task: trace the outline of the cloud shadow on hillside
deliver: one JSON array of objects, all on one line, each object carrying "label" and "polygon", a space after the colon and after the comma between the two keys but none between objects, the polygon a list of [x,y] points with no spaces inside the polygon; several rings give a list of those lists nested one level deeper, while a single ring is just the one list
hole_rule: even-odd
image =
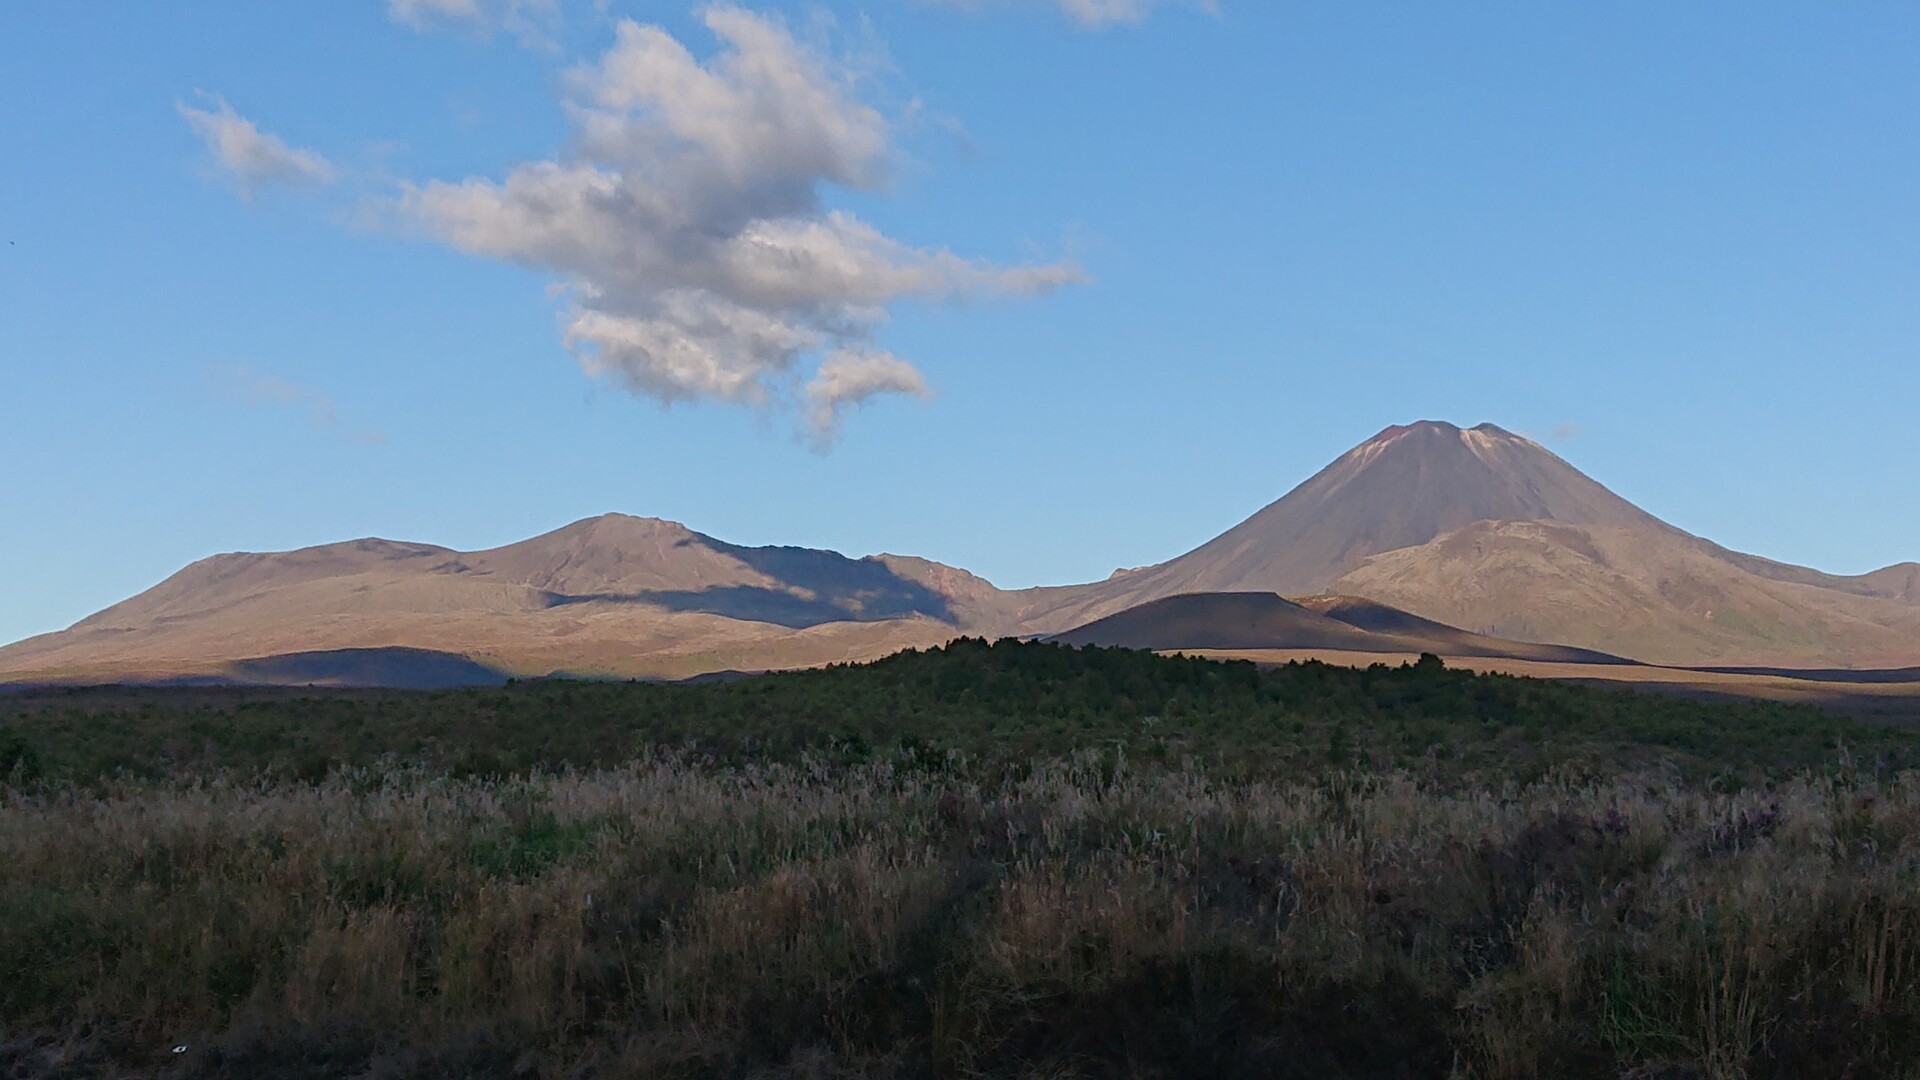
[{"label": "cloud shadow on hillside", "polygon": [[627,603],[659,606],[675,612],[704,613],[728,618],[774,624],[796,630],[833,622],[871,622],[920,615],[948,622],[953,621],[944,598],[913,585],[925,598],[903,595],[902,591],[878,592],[841,590],[834,594],[809,596],[764,587],[748,586],[719,586],[697,590],[659,590],[622,594],[595,594],[555,597],[555,606],[589,603]]}]

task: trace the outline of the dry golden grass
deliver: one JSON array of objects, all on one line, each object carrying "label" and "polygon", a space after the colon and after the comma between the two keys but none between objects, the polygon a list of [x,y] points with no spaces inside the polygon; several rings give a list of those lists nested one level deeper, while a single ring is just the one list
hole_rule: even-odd
[{"label": "dry golden grass", "polygon": [[54,1060],[214,1075],[891,1075],[1606,1076],[1920,1076],[1920,782],[1826,777],[1732,795],[1686,789],[1658,776],[1461,791],[1431,789],[1404,775],[1331,774],[1318,784],[1218,783],[1191,769],[1139,772],[1091,753],[993,783],[878,764],[724,769],[666,760],[489,783],[400,770],[347,772],[314,786],[216,782],[72,792],[9,788],[0,802],[0,971],[0,1061],[24,1076],[55,1075]]}]

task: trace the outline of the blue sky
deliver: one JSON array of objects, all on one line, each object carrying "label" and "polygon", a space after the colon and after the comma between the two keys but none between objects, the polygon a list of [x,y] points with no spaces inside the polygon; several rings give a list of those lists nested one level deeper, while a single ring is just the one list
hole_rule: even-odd
[{"label": "blue sky", "polygon": [[0,642],[58,628],[219,550],[273,550],[366,535],[490,547],[608,510],[673,518],[728,540],[918,554],[967,567],[1007,587],[1082,580],[1173,556],[1225,529],[1384,425],[1430,417],[1523,430],[1653,513],[1733,547],[1849,573],[1920,556],[1920,349],[1920,8],[1910,4],[1488,4],[889,0],[709,7],[644,0],[332,0],[177,4],[122,0],[110,20],[83,4],[0,5]]}]

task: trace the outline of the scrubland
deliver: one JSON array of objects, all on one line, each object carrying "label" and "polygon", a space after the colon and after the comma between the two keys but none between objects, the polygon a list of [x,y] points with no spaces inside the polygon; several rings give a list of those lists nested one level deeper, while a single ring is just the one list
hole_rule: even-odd
[{"label": "scrubland", "polygon": [[[49,734],[16,716],[13,776],[0,792],[0,1063],[9,1076],[708,1076],[1883,1077],[1920,1076],[1920,778],[1902,771],[1893,735],[1868,758],[1838,740],[1819,759],[1739,772],[1679,749],[1596,764],[1589,745],[1502,779],[1452,746],[1398,760],[1351,732],[1304,758],[1249,770],[1191,740],[1177,758],[1150,741],[998,755],[926,742],[851,747],[843,734],[778,755],[639,746],[617,761],[458,770],[419,753],[340,761],[324,771],[209,766],[65,775],[17,750]],[[1405,669],[1379,679],[1480,693],[1475,676]],[[1694,703],[1707,727],[1741,714]]]}]

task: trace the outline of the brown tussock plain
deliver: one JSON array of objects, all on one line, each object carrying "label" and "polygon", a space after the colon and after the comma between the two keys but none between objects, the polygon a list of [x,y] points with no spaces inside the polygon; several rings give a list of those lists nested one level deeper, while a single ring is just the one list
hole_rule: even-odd
[{"label": "brown tussock plain", "polygon": [[653,756],[624,768],[466,781],[400,768],[348,771],[318,783],[214,781],[65,790],[13,786],[0,807],[0,1057],[21,1077],[86,1065],[157,1075],[912,1076],[1162,1075],[1522,1077],[1912,1075],[1920,1050],[1920,782],[1845,773],[1720,794],[1652,774],[1601,782],[1558,779],[1486,790],[1443,789],[1404,774],[1331,773],[1314,783],[1219,783],[1195,768],[1137,772],[1116,756],[1091,753],[1036,764],[992,783],[879,763],[727,767]]}]

